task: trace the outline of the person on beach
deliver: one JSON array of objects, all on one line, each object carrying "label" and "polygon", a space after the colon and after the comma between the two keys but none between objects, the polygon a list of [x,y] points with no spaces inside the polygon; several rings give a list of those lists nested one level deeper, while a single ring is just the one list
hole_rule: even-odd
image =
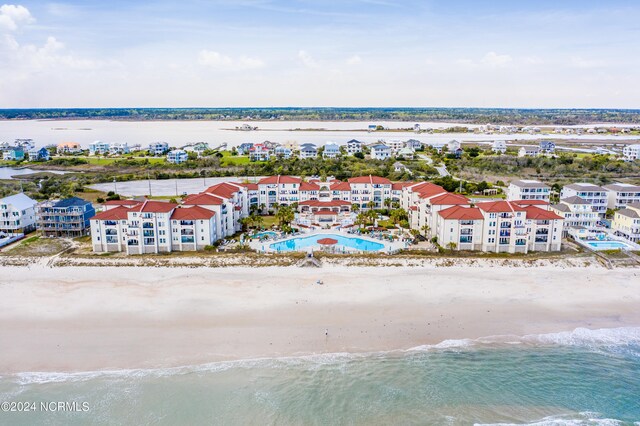
[{"label": "person on beach", "polygon": [[328,329],[325,329],[325,336],[328,336]]}]

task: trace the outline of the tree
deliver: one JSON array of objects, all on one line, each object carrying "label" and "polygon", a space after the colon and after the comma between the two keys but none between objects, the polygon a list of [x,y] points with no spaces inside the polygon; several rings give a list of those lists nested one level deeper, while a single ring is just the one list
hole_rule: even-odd
[{"label": "tree", "polygon": [[385,198],[383,203],[386,208],[389,209],[392,203],[392,200],[389,198]]},{"label": "tree", "polygon": [[456,243],[452,241],[447,244],[447,248],[452,251],[456,249],[457,248],[457,244]]},{"label": "tree", "polygon": [[352,203],[351,208],[352,212],[357,214],[360,209],[360,205],[357,203]]},{"label": "tree", "polygon": [[408,219],[408,215],[406,211],[403,209],[395,209],[390,212],[390,218],[394,224],[396,224],[400,223],[400,222]]},{"label": "tree", "polygon": [[369,201],[366,205],[369,210],[375,209],[376,205],[375,207],[375,202],[373,201]]},{"label": "tree", "polygon": [[430,229],[431,228],[427,225],[425,225],[421,227],[421,229],[423,233],[425,236],[429,233]]},{"label": "tree", "polygon": [[275,217],[281,227],[287,226],[294,220],[295,216],[294,210],[289,206],[283,205],[285,206],[280,207],[276,213]]},{"label": "tree", "polygon": [[361,152],[356,152],[353,156],[356,158],[361,159],[361,160],[365,158],[363,153]]},{"label": "tree", "polygon": [[368,219],[366,213],[359,213],[356,218],[356,219],[355,223],[361,227],[367,223]]}]

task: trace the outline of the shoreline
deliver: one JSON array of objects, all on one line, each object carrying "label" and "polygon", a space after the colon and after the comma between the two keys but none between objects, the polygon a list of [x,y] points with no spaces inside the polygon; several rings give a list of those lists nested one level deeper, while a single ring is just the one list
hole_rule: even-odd
[{"label": "shoreline", "polygon": [[[535,269],[511,267],[388,268],[332,266],[313,270],[287,267],[262,268],[259,276],[251,267],[205,268],[102,267],[51,268],[33,264],[29,268],[5,266],[0,281],[0,348],[0,375],[27,372],[73,372],[130,369],[167,368],[226,361],[342,353],[357,354],[397,351],[459,339],[475,339],[491,336],[521,336],[569,331],[581,328],[597,329],[640,326],[640,270],[633,268],[609,270],[599,267],[572,267],[540,266]],[[321,277],[325,285],[313,284]]]}]

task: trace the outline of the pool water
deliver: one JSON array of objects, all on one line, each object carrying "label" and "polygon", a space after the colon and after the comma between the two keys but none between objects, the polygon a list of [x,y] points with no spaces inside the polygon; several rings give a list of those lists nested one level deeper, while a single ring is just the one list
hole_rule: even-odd
[{"label": "pool water", "polygon": [[381,243],[370,241],[355,237],[348,237],[340,235],[330,234],[319,234],[306,237],[297,237],[271,244],[269,247],[273,250],[278,251],[299,251],[311,247],[318,246],[318,240],[326,238],[331,238],[339,241],[334,246],[341,247],[345,247],[362,251],[378,251],[384,249],[385,245]]},{"label": "pool water", "polygon": [[625,243],[617,241],[597,241],[593,242],[588,242],[587,244],[596,250],[605,250],[626,249],[631,249],[632,247]]},{"label": "pool water", "polygon": [[260,232],[256,234],[255,234],[254,238],[272,237],[276,237],[277,235],[277,233],[272,231],[263,231],[265,232]]}]

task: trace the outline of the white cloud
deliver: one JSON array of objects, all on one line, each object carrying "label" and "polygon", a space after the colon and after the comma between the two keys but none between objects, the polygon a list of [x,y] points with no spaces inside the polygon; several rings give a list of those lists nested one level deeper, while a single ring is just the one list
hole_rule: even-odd
[{"label": "white cloud", "polygon": [[354,65],[358,65],[362,63],[362,60],[360,56],[359,55],[355,55],[347,59],[346,63],[349,65],[353,66]]},{"label": "white cloud", "polygon": [[303,65],[309,68],[317,68],[318,64],[309,53],[304,50],[300,50],[298,53],[298,58]]},{"label": "white cloud", "polygon": [[28,9],[20,5],[3,4],[0,8],[0,31],[15,31],[22,25],[31,23],[35,21]]},{"label": "white cloud", "polygon": [[523,62],[528,65],[537,65],[545,63],[543,62],[545,61],[541,58],[536,56],[529,56],[522,58]]},{"label": "white cloud", "polygon": [[215,51],[205,50],[200,51],[198,58],[198,64],[215,69],[224,70],[242,70],[262,68],[264,66],[264,62],[259,59],[246,56],[241,56],[235,59]]},{"label": "white cloud", "polygon": [[604,63],[602,61],[592,60],[586,59],[578,56],[574,56],[570,58],[571,66],[584,69],[599,68],[604,66]]},{"label": "white cloud", "polygon": [[506,54],[502,55],[492,51],[487,53],[482,59],[482,64],[492,67],[501,67],[505,66],[509,64],[513,61],[512,57]]}]

